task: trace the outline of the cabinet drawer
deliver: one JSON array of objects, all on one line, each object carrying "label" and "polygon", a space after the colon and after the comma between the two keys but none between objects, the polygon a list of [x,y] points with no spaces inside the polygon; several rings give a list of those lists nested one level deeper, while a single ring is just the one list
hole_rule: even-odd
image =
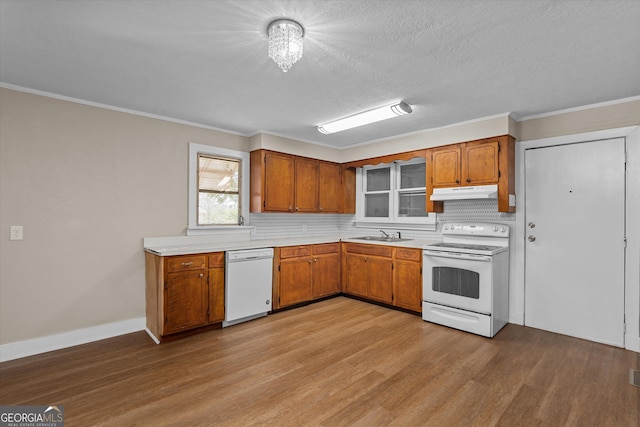
[{"label": "cabinet drawer", "polygon": [[165,263],[167,272],[176,272],[190,270],[205,269],[207,264],[205,255],[186,255],[182,256],[175,256],[167,257]]},{"label": "cabinet drawer", "polygon": [[298,257],[311,256],[311,246],[292,246],[290,247],[282,247],[280,250],[280,259]]},{"label": "cabinet drawer", "polygon": [[395,255],[396,259],[408,260],[411,261],[421,261],[422,255],[422,249],[400,248],[395,248]]},{"label": "cabinet drawer", "polygon": [[347,243],[346,250],[351,253],[356,253],[370,255],[374,255],[386,257],[391,257],[393,248],[388,246],[376,245],[372,245],[353,243]]},{"label": "cabinet drawer", "polygon": [[211,268],[220,267],[224,267],[225,258],[224,257],[225,253],[223,252],[218,252],[216,253],[212,253],[208,254],[208,267]]},{"label": "cabinet drawer", "polygon": [[337,243],[330,243],[328,244],[322,244],[314,245],[313,248],[313,253],[316,255],[334,253],[338,253],[339,251],[339,244]]}]

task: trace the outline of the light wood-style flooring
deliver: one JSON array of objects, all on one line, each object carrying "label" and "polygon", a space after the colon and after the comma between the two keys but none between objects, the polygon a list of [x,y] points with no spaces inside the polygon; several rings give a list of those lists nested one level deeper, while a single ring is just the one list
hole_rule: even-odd
[{"label": "light wood-style flooring", "polygon": [[507,325],[495,338],[489,339],[424,322],[420,317],[348,298],[338,297],[220,330],[215,330],[156,346],[144,332],[132,334],[0,364],[0,405],[63,405],[66,426],[386,426],[640,426],[640,388],[629,385],[629,368],[640,369],[640,355],[634,352],[516,325]]}]

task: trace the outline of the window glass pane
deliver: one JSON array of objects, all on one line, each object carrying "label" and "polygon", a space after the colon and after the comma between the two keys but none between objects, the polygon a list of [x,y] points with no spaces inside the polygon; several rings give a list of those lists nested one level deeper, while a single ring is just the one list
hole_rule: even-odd
[{"label": "window glass pane", "polygon": [[414,164],[399,166],[401,167],[400,174],[400,188],[422,188],[426,187],[426,163],[420,163],[418,164]]},{"label": "window glass pane", "polygon": [[419,192],[414,192],[410,193],[400,193],[399,196],[398,217],[427,217],[426,206],[426,196],[425,192],[417,193]]},{"label": "window glass pane", "polygon": [[236,160],[231,160],[221,159],[204,156],[199,156],[198,179],[198,186],[199,190],[203,190],[223,192],[238,192],[239,168],[240,162]]},{"label": "window glass pane", "polygon": [[366,183],[367,187],[365,191],[386,191],[390,190],[390,168],[380,168],[378,169],[371,169],[366,171]]},{"label": "window glass pane", "polygon": [[239,216],[239,194],[207,193],[199,192],[198,221],[198,225],[229,224],[238,224]]},{"label": "window glass pane", "polygon": [[365,194],[365,217],[389,217],[389,193],[384,193],[382,194]]}]

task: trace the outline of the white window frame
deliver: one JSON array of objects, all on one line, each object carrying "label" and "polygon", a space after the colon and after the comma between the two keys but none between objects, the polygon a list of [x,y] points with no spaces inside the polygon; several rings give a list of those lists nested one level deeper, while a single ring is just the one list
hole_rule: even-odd
[{"label": "white window frame", "polygon": [[[392,226],[399,229],[408,229],[435,230],[436,226],[436,213],[430,213],[425,217],[398,217],[399,195],[403,192],[411,192],[417,189],[411,189],[402,191],[399,189],[400,181],[400,166],[420,163],[424,163],[426,159],[417,158],[406,161],[395,161],[390,163],[367,166],[356,169],[356,227],[368,227],[372,228]],[[389,217],[365,217],[365,198],[366,178],[366,170],[390,168],[390,178]]]},{"label": "white window frame", "polygon": [[[242,232],[246,230],[249,223],[249,208],[250,192],[249,188],[250,170],[250,156],[248,152],[244,152],[205,145],[193,143],[189,143],[189,190],[188,221],[187,234],[204,234],[221,230]],[[244,219],[244,225],[198,225],[197,217],[198,191],[197,179],[198,169],[198,154],[214,157],[226,158],[240,161],[240,180],[239,184],[240,198],[240,214]]]}]

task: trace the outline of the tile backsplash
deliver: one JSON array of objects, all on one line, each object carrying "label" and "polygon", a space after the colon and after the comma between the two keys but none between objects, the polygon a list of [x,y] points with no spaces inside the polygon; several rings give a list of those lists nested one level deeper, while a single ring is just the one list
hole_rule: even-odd
[{"label": "tile backsplash", "polygon": [[[344,214],[300,214],[256,213],[250,215],[250,225],[254,227],[254,232],[251,237],[252,240],[261,239],[329,235],[334,234],[353,235],[367,235],[378,234],[378,227],[364,228],[354,226],[355,216]],[[412,230],[401,229],[402,235],[411,238],[441,238],[440,230],[443,223],[456,221],[473,222],[495,222],[502,223],[515,222],[516,213],[498,213],[497,200],[455,200],[445,202],[444,213],[437,214],[438,227],[436,231]],[[384,227],[385,231],[396,232],[393,226]]]}]

